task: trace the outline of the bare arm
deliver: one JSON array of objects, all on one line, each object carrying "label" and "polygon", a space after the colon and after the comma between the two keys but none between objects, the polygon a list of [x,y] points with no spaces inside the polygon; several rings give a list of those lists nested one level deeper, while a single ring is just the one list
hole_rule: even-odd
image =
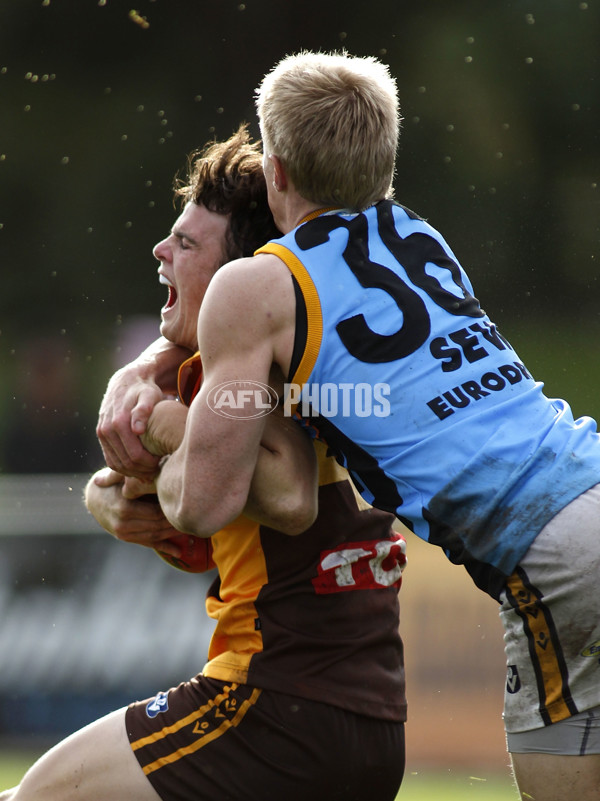
[{"label": "bare arm", "polygon": [[149,493],[154,490],[153,485],[138,484],[137,492],[133,491],[131,482],[125,490],[125,477],[106,467],[94,474],[89,480],[84,492],[84,499],[86,507],[102,527],[118,539],[154,548],[160,545],[162,550],[176,557],[180,556],[178,547],[169,544],[165,540],[179,533],[171,525],[164,515],[157,499],[153,500]]},{"label": "bare arm", "polygon": [[123,474],[146,478],[154,477],[157,469],[158,460],[144,449],[138,437],[144,432],[153,407],[165,397],[164,392],[174,391],[178,367],[190,353],[186,348],[182,348],[161,337],[146,349],[135,361],[116,372],[110,380],[100,408],[97,434],[108,466]]},{"label": "bare arm", "polygon": [[284,417],[283,410],[279,408],[268,417],[260,446],[256,466],[250,487],[244,514],[262,524],[291,535],[300,534],[312,525],[318,512],[318,469],[314,447],[309,436],[299,425],[289,418]]},{"label": "bare arm", "polygon": [[[308,435],[295,422],[283,416],[283,410],[279,407],[268,416],[259,450],[255,469],[243,513],[262,524],[291,535],[302,533],[314,522],[318,506],[317,495],[318,475],[316,458],[313,445]],[[153,453],[162,456],[176,450],[183,440],[187,408],[173,401],[164,401],[156,406],[143,439],[145,446]],[[187,533],[197,534],[197,527]]]},{"label": "bare arm", "polygon": [[159,458],[173,453],[180,445],[183,439],[189,410],[185,405],[175,400],[162,400],[155,406],[148,421],[145,433],[141,437],[141,441],[145,449]]},{"label": "bare arm", "polygon": [[228,381],[268,383],[272,365],[277,365],[286,375],[293,345],[294,331],[295,300],[290,273],[281,261],[274,256],[264,255],[235,262],[220,269],[208,288],[199,317],[199,348],[203,358],[204,380],[201,390],[191,405],[182,443],[164,463],[157,478],[159,497],[166,516],[178,529],[201,536],[209,536],[229,523],[244,511],[256,466],[267,417],[252,416],[252,409],[245,406],[231,416],[218,415],[207,403],[217,387]]}]

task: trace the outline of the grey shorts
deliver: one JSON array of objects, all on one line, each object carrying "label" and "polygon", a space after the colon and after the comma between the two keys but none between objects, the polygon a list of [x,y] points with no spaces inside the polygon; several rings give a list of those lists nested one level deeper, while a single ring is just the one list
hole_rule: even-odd
[{"label": "grey shorts", "polygon": [[567,506],[542,530],[509,580],[501,595],[500,615],[505,631],[505,649],[507,660],[507,677],[504,714],[505,727],[508,734],[542,729],[600,706],[600,485],[596,485]]},{"label": "grey shorts", "polygon": [[583,756],[589,754],[600,754],[600,707],[596,707],[542,728],[521,732],[507,733],[507,745],[509,753],[540,753],[558,755]]}]

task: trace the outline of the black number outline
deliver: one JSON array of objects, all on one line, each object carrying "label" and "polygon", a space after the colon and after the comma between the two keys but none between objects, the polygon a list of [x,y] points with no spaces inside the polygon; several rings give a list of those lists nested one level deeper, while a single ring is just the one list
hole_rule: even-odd
[{"label": "black number outline", "polygon": [[[385,335],[375,332],[369,327],[363,314],[354,315],[339,322],[335,328],[344,346],[353,357],[365,363],[389,363],[409,356],[425,343],[431,332],[431,320],[424,301],[397,273],[380,263],[371,261],[368,254],[368,226],[366,216],[361,213],[347,220],[337,215],[325,215],[313,221],[311,225],[301,226],[296,233],[296,243],[304,251],[327,242],[331,232],[340,228],[348,229],[348,242],[341,256],[363,288],[380,288],[394,300],[403,317],[402,326],[393,334]],[[428,234],[413,233],[403,239],[396,230],[392,209],[399,205],[391,201],[383,201],[376,206],[379,235],[383,243],[397,262],[402,266],[413,285],[423,290],[435,304],[451,314],[476,318],[484,316],[478,301],[464,285],[458,265],[444,250],[439,242]],[[462,293],[462,299],[443,288],[439,281],[424,270],[428,262],[450,272],[453,282]],[[405,210],[414,219],[417,215]]]}]

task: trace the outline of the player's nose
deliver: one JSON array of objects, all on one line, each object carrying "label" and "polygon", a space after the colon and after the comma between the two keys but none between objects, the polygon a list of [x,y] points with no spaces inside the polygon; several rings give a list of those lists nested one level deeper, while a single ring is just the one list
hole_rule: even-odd
[{"label": "player's nose", "polygon": [[161,262],[170,260],[170,249],[168,245],[169,237],[167,237],[155,245],[152,252],[154,256],[157,260]]}]

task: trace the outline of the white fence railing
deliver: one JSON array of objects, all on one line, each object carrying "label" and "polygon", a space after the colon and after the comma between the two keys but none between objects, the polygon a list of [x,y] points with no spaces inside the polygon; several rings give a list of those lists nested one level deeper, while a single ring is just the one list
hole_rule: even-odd
[{"label": "white fence railing", "polygon": [[58,474],[24,475],[0,475],[0,535],[39,534],[74,534],[99,533],[103,531],[95,520],[87,511],[82,501],[83,491],[89,477],[87,474]]},{"label": "white fence railing", "polygon": [[[120,542],[103,531],[83,506],[82,494],[88,475],[0,475],[0,706],[8,700],[42,694],[46,702],[54,696],[128,693],[131,699],[167,688],[202,671],[213,626],[205,611],[205,594],[213,575],[186,574],[169,566],[150,549]],[[4,718],[6,703],[0,717],[0,732],[12,726]],[[20,712],[10,714],[17,724]]]}]

